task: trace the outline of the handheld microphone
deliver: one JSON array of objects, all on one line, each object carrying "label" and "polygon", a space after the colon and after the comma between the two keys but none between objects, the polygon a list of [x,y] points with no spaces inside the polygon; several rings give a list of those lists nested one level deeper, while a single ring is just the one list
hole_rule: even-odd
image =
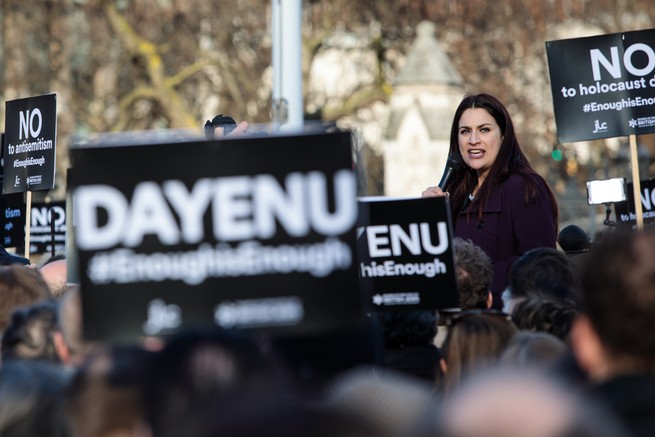
[{"label": "handheld microphone", "polygon": [[446,165],[441,179],[438,185],[439,189],[445,190],[446,186],[452,177],[454,172],[459,169],[462,161],[462,156],[458,153],[453,153],[448,157]]}]

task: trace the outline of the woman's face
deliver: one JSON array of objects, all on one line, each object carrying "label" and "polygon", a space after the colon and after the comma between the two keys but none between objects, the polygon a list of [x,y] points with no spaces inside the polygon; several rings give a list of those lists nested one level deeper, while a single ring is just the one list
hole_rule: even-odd
[{"label": "woman's face", "polygon": [[472,108],[464,111],[459,121],[458,132],[458,141],[460,152],[464,161],[468,166],[476,171],[479,179],[485,178],[497,158],[501,145],[503,139],[500,128],[495,120],[487,110],[480,108]]}]

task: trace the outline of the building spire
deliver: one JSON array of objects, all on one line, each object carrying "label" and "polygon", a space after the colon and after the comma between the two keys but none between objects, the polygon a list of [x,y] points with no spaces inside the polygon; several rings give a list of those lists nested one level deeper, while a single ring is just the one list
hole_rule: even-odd
[{"label": "building spire", "polygon": [[406,63],[399,73],[395,81],[395,85],[436,84],[461,86],[463,82],[461,77],[450,61],[447,55],[441,48],[434,35],[435,31],[435,26],[432,22],[424,21],[417,26],[417,37],[411,46],[407,54]]}]

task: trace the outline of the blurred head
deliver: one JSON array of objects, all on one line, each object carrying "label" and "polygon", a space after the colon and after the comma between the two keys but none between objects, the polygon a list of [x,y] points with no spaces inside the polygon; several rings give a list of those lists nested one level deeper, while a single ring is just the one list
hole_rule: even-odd
[{"label": "blurred head", "polygon": [[64,391],[68,381],[68,374],[61,368],[53,364],[37,361],[11,361],[3,364],[0,370],[0,435],[16,437],[69,437],[70,433],[66,411],[66,405]]},{"label": "blurred head", "polygon": [[535,369],[547,369],[551,366],[554,366],[567,351],[568,349],[565,343],[560,339],[551,334],[544,332],[519,331],[512,339],[507,346],[501,357],[500,362],[501,366],[507,366],[526,370]]},{"label": "blurred head", "polygon": [[480,247],[476,245],[470,240],[466,240],[456,237],[453,241],[453,245],[455,253],[455,261],[457,277],[457,285],[460,302],[460,308],[463,310],[476,308],[481,309],[489,308],[491,304],[490,291],[491,284],[493,277],[493,271],[490,258]]},{"label": "blurred head", "polygon": [[9,324],[2,337],[1,347],[2,361],[13,360],[41,360],[55,362],[60,362],[55,346],[54,333],[59,329],[58,320],[58,309],[55,302],[49,300],[36,303],[30,306],[17,308],[13,313]]},{"label": "blurred head", "polygon": [[384,366],[429,381],[434,384],[441,379],[440,362],[442,357],[439,350],[433,343],[437,330],[438,317],[435,311],[393,311],[380,313],[380,319],[382,324],[384,345],[383,362]]},{"label": "blurred head", "polygon": [[527,297],[514,306],[511,315],[513,321],[518,328],[523,330],[550,333],[563,341],[568,342],[571,328],[578,313],[577,307],[573,303],[566,301],[553,301],[545,300],[539,297]]},{"label": "blurred head", "polygon": [[575,304],[579,303],[579,272],[577,266],[565,254],[552,248],[541,247],[529,250],[516,260],[510,270],[510,285],[503,295],[504,310],[511,313],[515,304],[528,297],[537,298],[543,301],[568,302]]},{"label": "blurred head", "polygon": [[435,311],[392,311],[379,314],[382,325],[384,344],[386,348],[396,349],[407,346],[431,344],[436,334],[438,317]]},{"label": "blurred head", "polygon": [[484,369],[495,365],[508,344],[515,334],[518,331],[507,315],[493,311],[466,311],[452,318],[449,322],[448,333],[442,349],[445,356],[447,367],[443,388],[446,394],[452,392],[463,380]]},{"label": "blurred head", "polygon": [[38,269],[51,291],[54,297],[57,298],[61,297],[67,290],[67,263],[66,259],[59,259],[50,261]]},{"label": "blurred head", "polygon": [[[154,355],[147,370],[144,388],[144,406],[146,419],[155,437],[166,436],[192,435],[221,409],[234,408],[245,402],[267,402],[278,387],[275,373],[268,358],[261,353],[256,343],[244,333],[216,329],[211,331],[183,332],[170,339],[161,351]],[[204,411],[211,405],[212,411]]]},{"label": "blurred head", "polygon": [[272,435],[276,435],[288,437],[332,437],[336,436],[351,437],[395,437],[376,427],[365,418],[346,410],[341,410],[328,405],[322,405],[312,404],[300,401],[289,400],[274,403],[269,400],[261,405],[256,402],[252,405],[214,405],[202,406],[206,417],[202,425],[184,429],[179,435],[187,437],[209,437],[224,436],[257,437]]},{"label": "blurred head", "polygon": [[50,290],[48,286],[41,276],[36,270],[19,265],[13,265],[9,266],[0,266],[0,331],[4,331],[8,324],[13,310],[18,307],[30,305],[36,302],[48,299],[52,297]]},{"label": "blurred head", "polygon": [[541,374],[512,370],[485,372],[467,382],[443,404],[439,412],[439,434],[451,437],[544,437],[586,436],[602,437],[626,436],[624,429],[604,410],[590,399],[581,399],[554,380],[548,379]]},{"label": "blurred head", "polygon": [[94,436],[99,437],[137,436],[135,430],[144,428],[144,423],[141,402],[141,383],[145,376],[145,372],[151,353],[137,347],[112,347],[96,351],[88,356],[75,372],[67,393],[71,425],[74,437]]},{"label": "blurred head", "polygon": [[378,436],[391,436],[416,435],[423,423],[433,404],[434,391],[430,385],[425,384],[420,381],[392,371],[362,366],[339,375],[332,381],[326,392],[326,403],[345,413],[349,413],[362,418],[374,425]]},{"label": "blurred head", "polygon": [[58,355],[64,364],[71,365],[78,365],[90,348],[90,345],[86,344],[83,339],[82,326],[82,312],[79,286],[75,285],[70,288],[58,302],[60,331],[56,332],[54,337]]},{"label": "blurred head", "polygon": [[593,249],[587,257],[582,272],[583,315],[575,323],[571,338],[574,350],[582,366],[594,377],[601,379],[617,373],[651,372],[655,363],[655,337],[649,334],[655,331],[655,230],[651,228],[644,231],[620,230],[608,234],[601,243]]}]

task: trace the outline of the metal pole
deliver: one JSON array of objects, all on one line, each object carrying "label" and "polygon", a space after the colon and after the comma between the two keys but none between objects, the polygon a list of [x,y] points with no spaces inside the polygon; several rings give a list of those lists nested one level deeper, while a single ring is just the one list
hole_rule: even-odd
[{"label": "metal pole", "polygon": [[[272,92],[273,106],[280,99],[282,86],[281,83],[281,68],[282,38],[281,33],[282,25],[280,16],[281,14],[281,0],[272,0],[272,56],[273,78],[273,85]],[[274,111],[273,115],[275,119],[276,114]]]},{"label": "metal pole", "polygon": [[301,0],[273,0],[272,19],[273,45],[272,52],[274,76],[272,97],[273,101],[272,115],[274,126],[282,130],[301,130],[303,125],[302,68],[302,36],[301,29],[302,7]]}]

